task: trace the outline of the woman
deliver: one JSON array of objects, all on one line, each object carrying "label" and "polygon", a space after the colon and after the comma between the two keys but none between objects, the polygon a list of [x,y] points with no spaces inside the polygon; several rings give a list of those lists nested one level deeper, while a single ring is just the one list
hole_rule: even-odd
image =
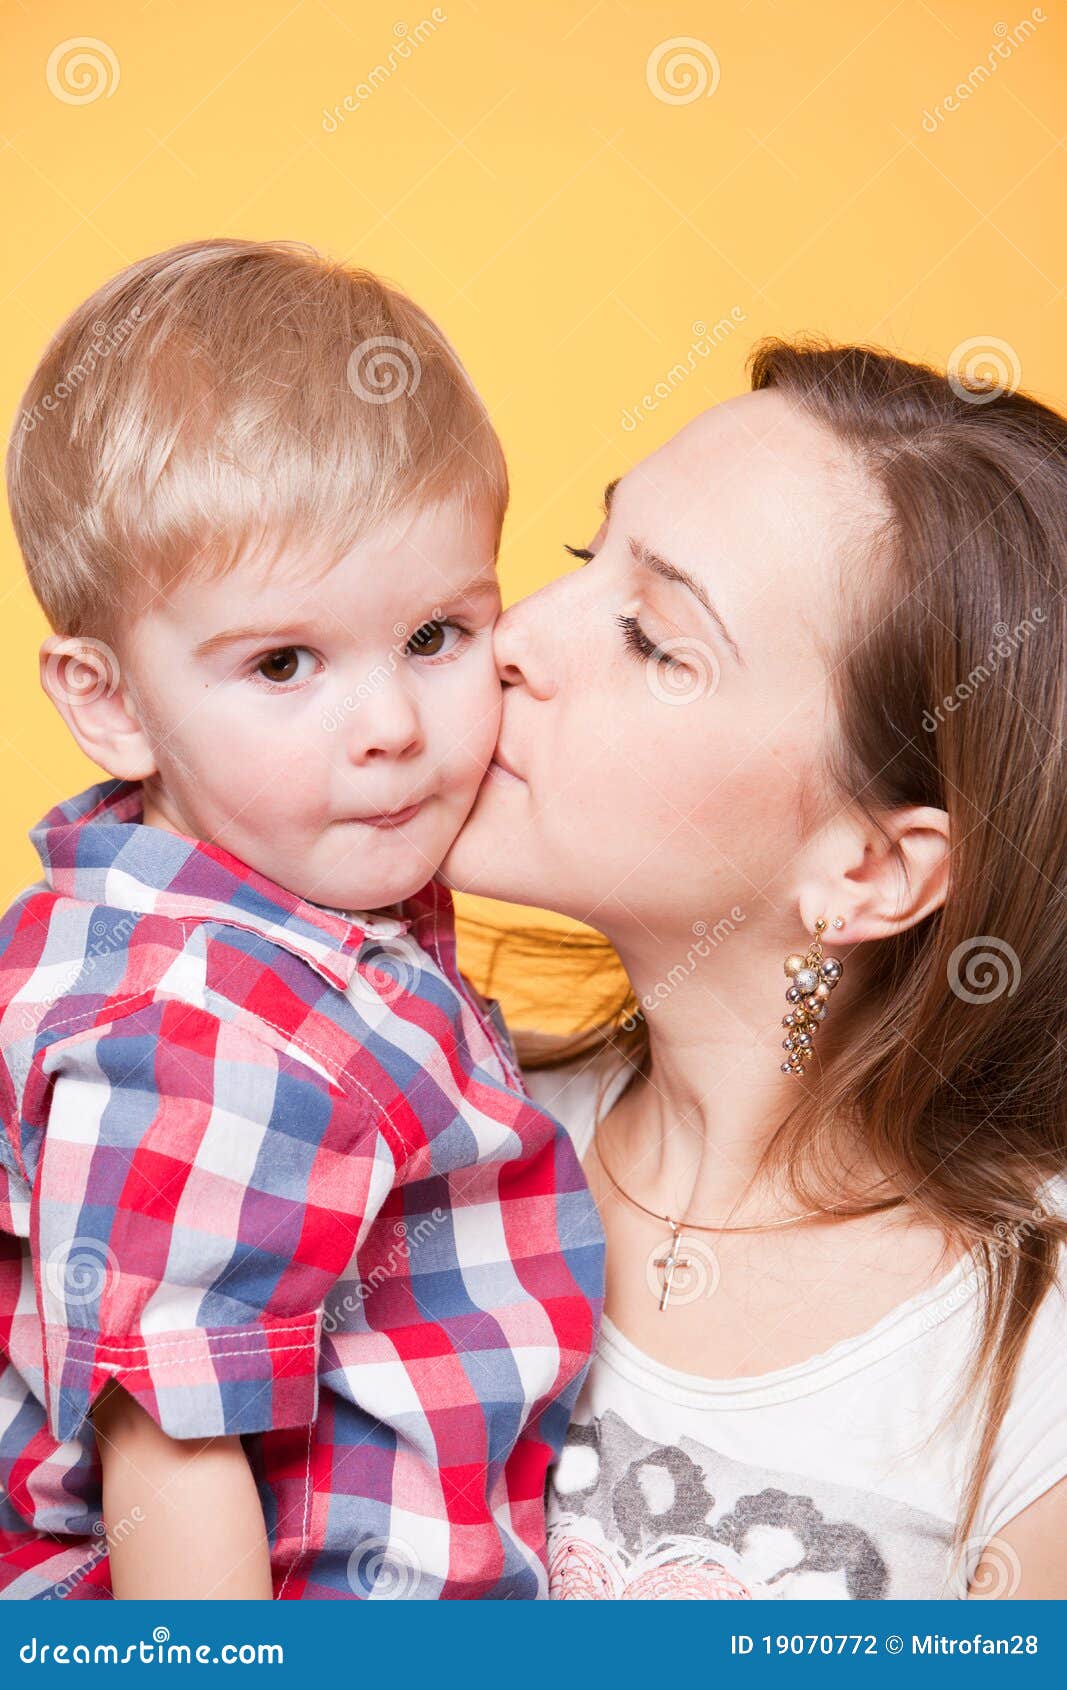
[{"label": "woman", "polygon": [[573,571],[508,612],[498,626],[498,662],[507,687],[498,756],[447,868],[456,888],[557,910],[598,928],[619,954],[633,994],[598,1030],[531,1059],[530,1086],[569,1126],[604,1218],[609,1254],[603,1334],[549,1496],[554,1596],[1067,1596],[1067,1304],[1059,1275],[1067,1232],[1064,1004],[1067,1000],[1064,706],[1067,677],[1067,422],[1041,405],[863,349],[769,343],[755,354],[752,392],[711,409],[608,490],[605,519]]}]

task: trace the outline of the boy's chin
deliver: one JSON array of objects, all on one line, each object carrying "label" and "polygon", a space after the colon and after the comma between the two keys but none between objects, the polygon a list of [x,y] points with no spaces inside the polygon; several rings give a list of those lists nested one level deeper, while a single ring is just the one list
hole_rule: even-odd
[{"label": "boy's chin", "polygon": [[398,865],[396,873],[385,872],[372,880],[363,878],[347,879],[343,872],[318,880],[312,889],[297,891],[308,902],[333,910],[346,911],[363,911],[388,910],[416,894],[434,877],[433,865],[418,855],[413,862]]},{"label": "boy's chin", "polygon": [[452,892],[479,891],[478,880],[485,871],[480,849],[475,846],[470,834],[469,827],[462,830],[443,858],[437,877],[440,883]]},{"label": "boy's chin", "polygon": [[449,872],[450,856],[445,859],[440,868],[436,877],[439,883],[450,891],[462,891],[463,887]]},{"label": "boy's chin", "polygon": [[437,879],[450,890],[462,890],[464,879],[476,860],[476,853],[472,851],[470,837],[472,824],[469,811],[463,825],[441,856]]}]

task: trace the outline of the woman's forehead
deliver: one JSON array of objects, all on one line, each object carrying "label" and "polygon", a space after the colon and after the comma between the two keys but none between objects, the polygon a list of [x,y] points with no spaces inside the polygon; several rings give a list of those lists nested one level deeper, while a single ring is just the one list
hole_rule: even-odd
[{"label": "woman's forehead", "polygon": [[[707,409],[619,480],[611,503],[619,525],[662,550],[669,542],[686,567],[697,569],[727,552],[746,564],[746,574],[774,578],[784,566],[810,571],[837,558],[839,537],[865,528],[885,511],[875,488],[856,460],[826,429],[777,392],[766,390],[737,396]],[[794,584],[800,589],[805,578],[798,573]]]},{"label": "woman's forehead", "polygon": [[731,496],[746,504],[771,489],[780,495],[791,490],[800,501],[811,497],[840,453],[825,430],[777,392],[769,390],[732,397],[701,412],[624,479],[629,494],[631,481],[677,493],[683,486],[690,502]]}]

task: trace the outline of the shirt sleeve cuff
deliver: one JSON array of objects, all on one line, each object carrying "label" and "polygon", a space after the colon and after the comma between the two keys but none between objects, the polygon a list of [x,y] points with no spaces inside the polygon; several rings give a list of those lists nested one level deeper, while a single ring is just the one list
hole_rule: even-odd
[{"label": "shirt sleeve cuff", "polygon": [[46,1328],[47,1407],[51,1434],[61,1442],[74,1436],[109,1379],[121,1385],[171,1438],[194,1438],[246,1434],[312,1424],[318,1407],[318,1364],[321,1309],[286,1317],[264,1317],[250,1325],[218,1329],[118,1335],[50,1326]]}]

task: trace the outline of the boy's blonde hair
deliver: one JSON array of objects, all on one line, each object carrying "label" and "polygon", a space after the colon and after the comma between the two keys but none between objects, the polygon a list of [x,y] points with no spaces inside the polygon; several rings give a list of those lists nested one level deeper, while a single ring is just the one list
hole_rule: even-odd
[{"label": "boy's blonde hair", "polygon": [[369,272],[334,263],[301,243],[219,239],[185,244],[141,260],[106,283],[72,314],[51,341],[24,395],[8,452],[7,475],[13,521],[33,589],[54,631],[80,637],[106,633],[120,616],[126,622],[178,577],[224,572],[245,555],[273,556],[294,542],[333,563],[379,523],[413,504],[455,495],[489,502],[500,524],[508,500],[504,454],[482,403],[447,339],[413,302]]}]

